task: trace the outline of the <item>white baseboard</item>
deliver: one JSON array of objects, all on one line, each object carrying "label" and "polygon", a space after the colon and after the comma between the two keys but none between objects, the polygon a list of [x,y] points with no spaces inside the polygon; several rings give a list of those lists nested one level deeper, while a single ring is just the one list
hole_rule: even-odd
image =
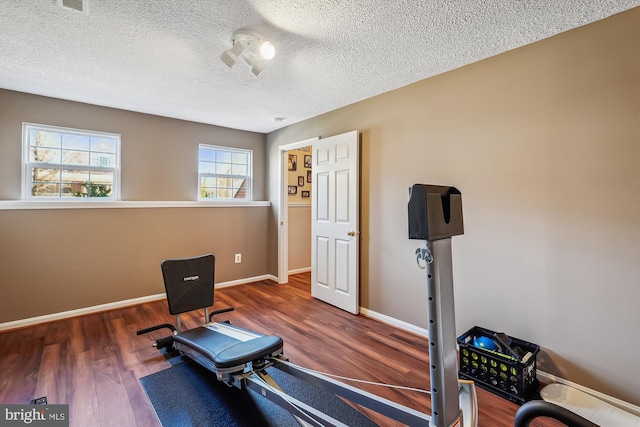
[{"label": "white baseboard", "polygon": [[153,301],[160,300],[166,298],[164,293],[109,303],[61,312],[13,321],[0,323],[0,332],[39,324],[58,320],[90,314],[111,310]]},{"label": "white baseboard", "polygon": [[[165,298],[165,293],[152,295],[88,307],[61,312],[1,323],[0,324],[0,332],[11,330],[53,321],[90,314],[117,309],[148,302],[160,300]],[[277,282],[277,277],[270,275],[263,275],[254,277],[219,283],[215,285],[215,289],[228,287],[265,280],[272,280]]]},{"label": "white baseboard", "polygon": [[537,370],[537,377],[541,382],[548,383],[557,383],[569,386],[576,389],[591,395],[597,398],[621,409],[640,417],[640,407],[605,394],[581,385],[556,376],[539,370]]},{"label": "white baseboard", "polygon": [[366,308],[360,307],[360,313],[365,316],[382,322],[413,333],[428,338],[428,333],[427,329],[421,328],[407,322],[402,321],[380,313],[370,310]]},{"label": "white baseboard", "polygon": [[301,268],[287,271],[289,275],[293,275],[301,273],[303,273],[311,271],[311,267],[307,267],[305,268]]},{"label": "white baseboard", "polygon": [[[619,408],[640,417],[640,407],[581,385],[547,373],[537,369],[537,377],[541,382],[548,383],[558,383],[570,386],[591,395]],[[369,317],[390,325],[416,334],[428,338],[428,330],[394,318],[376,312],[362,307],[360,307],[360,313],[367,317]]]},{"label": "white baseboard", "polygon": [[277,282],[278,280],[276,276],[268,274],[265,275],[257,276],[249,278],[245,278],[232,281],[223,282],[221,283],[217,283],[215,286],[216,289],[234,286],[266,280],[272,280]]}]

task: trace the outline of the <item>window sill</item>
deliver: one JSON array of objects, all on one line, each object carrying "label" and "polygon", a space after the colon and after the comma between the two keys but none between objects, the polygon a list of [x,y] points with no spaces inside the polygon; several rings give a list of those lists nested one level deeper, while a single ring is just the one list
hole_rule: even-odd
[{"label": "window sill", "polygon": [[20,200],[0,200],[0,210],[35,210],[58,209],[102,209],[143,208],[205,208],[220,207],[225,208],[234,207],[265,207],[270,206],[270,201],[237,202],[229,201],[119,201],[67,201],[63,202],[50,200],[46,201],[32,200],[28,201]]}]

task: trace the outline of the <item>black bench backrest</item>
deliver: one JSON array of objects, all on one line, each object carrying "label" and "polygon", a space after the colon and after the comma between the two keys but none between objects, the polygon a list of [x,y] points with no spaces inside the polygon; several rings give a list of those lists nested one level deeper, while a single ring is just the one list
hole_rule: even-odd
[{"label": "black bench backrest", "polygon": [[212,306],[214,302],[214,281],[215,257],[211,253],[197,257],[178,259],[167,259],[162,262],[161,266],[170,313],[174,315],[203,308]]}]

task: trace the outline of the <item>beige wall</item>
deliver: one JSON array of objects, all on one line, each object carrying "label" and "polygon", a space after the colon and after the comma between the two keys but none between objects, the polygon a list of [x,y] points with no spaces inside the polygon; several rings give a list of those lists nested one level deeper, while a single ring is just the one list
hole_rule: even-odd
[{"label": "beige wall", "polygon": [[[268,222],[271,214],[269,207],[177,207],[173,208],[156,208],[0,210],[0,323],[139,297],[164,292],[158,265],[163,258],[192,256],[208,252],[216,254],[216,283],[267,275]],[[20,198],[21,132],[22,121],[118,133],[122,134],[122,199],[126,201],[192,201],[197,199],[197,149],[199,142],[252,149],[254,153],[254,200],[264,200],[265,135],[258,134],[8,91],[0,89],[0,200],[16,200]],[[242,264],[234,264],[234,253],[242,253]]]},{"label": "beige wall", "polygon": [[254,150],[254,200],[265,200],[264,172],[265,136],[261,134],[162,117],[32,95],[0,89],[0,200],[20,200],[21,148],[22,122],[28,122],[121,134],[122,189],[121,199],[127,201],[180,201],[197,200],[198,144],[202,143],[235,147]]},{"label": "beige wall", "polygon": [[289,205],[288,210],[288,271],[294,271],[306,269],[310,269],[311,265],[311,207],[308,205]]},{"label": "beige wall", "polygon": [[[325,137],[356,129],[362,132],[361,305],[371,310],[426,328],[425,273],[416,267],[414,251],[422,242],[407,239],[407,214],[408,188],[414,183],[453,185],[462,191],[466,235],[453,238],[453,253],[457,327],[459,334],[476,324],[539,343],[544,349],[538,359],[542,370],[639,405],[640,373],[640,89],[640,7],[557,36],[284,128],[268,135],[268,194],[274,211],[270,222],[270,252],[276,252],[278,165],[279,146],[316,136]],[[277,272],[277,260],[270,258],[269,269]]]},{"label": "beige wall", "polygon": [[[194,256],[212,252],[216,257],[216,283],[266,275],[266,235],[268,207],[248,208],[165,208],[6,210],[0,212],[0,323],[4,322],[164,293],[160,263],[165,258]],[[234,264],[234,253],[242,253],[242,264]]]}]

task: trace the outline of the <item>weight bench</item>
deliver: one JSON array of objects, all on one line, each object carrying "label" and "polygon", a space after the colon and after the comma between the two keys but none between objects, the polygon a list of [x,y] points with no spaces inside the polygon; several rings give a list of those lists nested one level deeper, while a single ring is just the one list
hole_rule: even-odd
[{"label": "weight bench", "polygon": [[[262,334],[235,326],[227,322],[212,322],[213,316],[231,311],[232,307],[209,311],[214,301],[214,273],[215,257],[211,254],[190,258],[164,260],[161,265],[170,314],[176,315],[176,325],[162,324],[139,330],[137,336],[165,328],[173,331],[170,336],[156,340],[153,345],[157,349],[165,348],[170,351],[177,351],[198,363],[216,375],[217,380],[234,387],[251,390],[291,413],[301,426],[331,426],[348,427],[343,423],[303,402],[286,394],[265,369],[272,367],[321,388],[409,425],[429,425],[429,416],[420,412],[290,363],[283,353],[283,339],[277,336]],[[204,325],[183,331],[180,314],[204,308]]]},{"label": "weight bench", "polygon": [[[228,382],[234,374],[241,373],[251,370],[261,370],[272,364],[269,359],[283,354],[283,340],[277,336],[261,334],[238,327],[226,322],[211,322],[214,315],[232,311],[232,307],[216,310],[209,314],[209,309],[214,303],[214,283],[215,257],[211,254],[190,258],[164,260],[161,266],[170,314],[176,315],[176,326],[169,324],[162,324],[138,331],[138,335],[144,334],[160,329],[167,328],[174,332],[171,336],[157,340],[153,346],[159,349],[166,348],[179,351],[216,374],[218,380]],[[202,326],[182,331],[180,314],[204,308],[205,322]]]}]

